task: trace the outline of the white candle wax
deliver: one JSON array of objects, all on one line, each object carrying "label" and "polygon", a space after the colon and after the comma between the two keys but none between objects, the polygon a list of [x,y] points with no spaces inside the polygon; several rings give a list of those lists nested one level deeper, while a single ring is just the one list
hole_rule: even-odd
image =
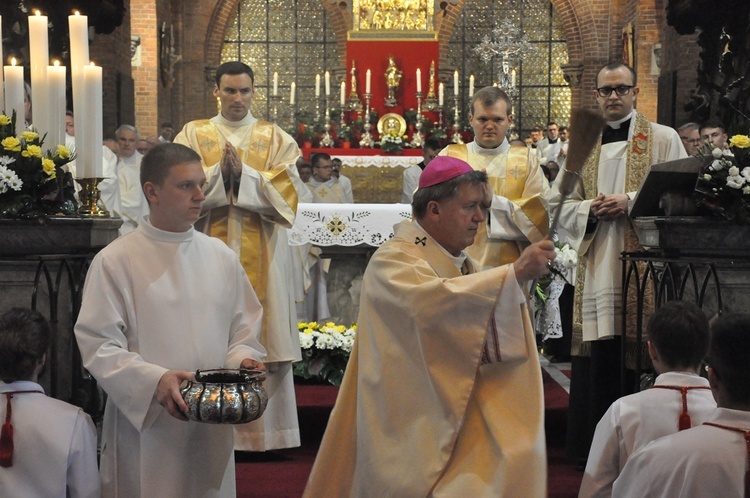
[{"label": "white candle wax", "polygon": [[441,106],[445,105],[444,104],[444,83],[441,82],[439,85],[438,100],[438,104]]},{"label": "white candle wax", "polygon": [[291,83],[290,94],[290,102],[289,100],[290,105],[294,105],[295,103],[296,81]]},{"label": "white candle wax", "polygon": [[[4,86],[3,81],[4,79],[2,74],[0,74],[0,105],[4,105]],[[2,66],[4,62],[3,55],[2,47],[2,43],[0,41],[0,66]],[[2,40],[2,16],[0,16],[0,40]]]},{"label": "white candle wax", "polygon": [[366,73],[366,89],[365,93],[370,94],[371,92],[371,71],[369,68]]},{"label": "white candle wax", "polygon": [[421,82],[421,69],[417,67],[416,72],[416,87],[417,93],[421,93],[422,89]]},{"label": "white candle wax", "polygon": [[454,71],[454,95],[457,96],[459,95],[459,75],[458,70]]},{"label": "white candle wax", "polygon": [[315,96],[318,97],[320,96],[320,85],[321,81],[320,74],[316,74],[315,92]]},{"label": "white candle wax", "polygon": [[514,88],[515,88],[516,84],[516,69],[513,69],[511,73],[511,87]]},{"label": "white candle wax", "polygon": [[469,79],[469,96],[470,98],[473,97],[474,93],[474,89],[475,79],[474,75],[472,74]]},{"label": "white candle wax", "polygon": [[343,108],[345,104],[345,83],[343,80],[340,85],[340,104]]},{"label": "white candle wax", "polygon": [[47,78],[49,91],[49,130],[45,146],[54,152],[58,144],[65,145],[65,132],[66,78],[66,67],[59,65],[59,61],[55,61],[55,65],[48,66]]},{"label": "white candle wax", "polygon": [[273,77],[273,96],[277,96],[278,94],[278,73],[276,72],[274,72]]},{"label": "white candle wax", "polygon": [[[86,143],[87,137],[80,132],[84,127],[84,121],[87,114],[87,96],[84,91],[83,84],[83,69],[89,62],[88,20],[86,16],[80,15],[77,11],[69,17],[70,62],[73,102],[74,124],[77,131],[76,136],[76,151],[83,151],[91,145]],[[83,164],[82,156],[77,165],[77,175],[84,178],[93,176],[85,173],[88,165]]]},{"label": "white candle wax", "polygon": [[86,143],[91,145],[84,150],[78,149],[79,153],[83,155],[83,161],[86,172],[93,177],[101,177],[103,168],[102,157],[103,129],[102,96],[102,68],[91,64],[83,67],[83,81],[85,93],[88,97],[87,114],[84,118],[85,125],[84,130],[86,137]]},{"label": "white candle wax", "polygon": [[5,114],[11,118],[15,110],[17,117],[17,132],[23,131],[24,113],[24,68],[21,66],[16,66],[15,58],[13,58],[11,66],[4,66],[5,92]]},{"label": "white candle wax", "polygon": [[325,94],[327,98],[330,94],[331,92],[330,79],[330,75],[329,71],[325,71]]},{"label": "white candle wax", "polygon": [[37,132],[42,136],[49,131],[48,114],[48,101],[47,69],[49,65],[48,34],[48,18],[36,10],[35,15],[29,16],[29,39],[31,70],[31,75],[32,122]]}]

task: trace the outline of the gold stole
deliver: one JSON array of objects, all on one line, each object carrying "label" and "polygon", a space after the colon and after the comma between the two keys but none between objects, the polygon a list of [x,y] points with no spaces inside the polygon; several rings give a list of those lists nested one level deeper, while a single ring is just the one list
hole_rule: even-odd
[{"label": "gold stole", "polygon": [[[240,260],[262,305],[266,308],[268,271],[273,254],[269,252],[269,247],[271,232],[264,229],[260,215],[243,209],[242,214],[242,230],[240,252]],[[242,162],[254,168],[268,180],[290,204],[291,208],[296,212],[297,196],[294,187],[285,170],[265,171],[274,137],[274,124],[264,121],[257,121],[253,127],[247,149],[237,148],[239,157]],[[221,160],[223,150],[222,141],[215,126],[208,120],[203,120],[196,123],[195,130],[201,155],[206,166],[215,164]],[[209,226],[205,229],[207,234],[227,242],[230,205],[211,210]],[[262,339],[266,332],[264,319]]]},{"label": "gold stole", "polygon": [[[637,191],[642,180],[652,164],[653,134],[651,125],[647,118],[636,111],[632,140],[627,146],[625,192]],[[576,275],[573,320],[572,354],[576,356],[590,356],[590,344],[583,341],[582,325],[583,321],[582,313],[583,293],[586,269],[586,259],[580,257]],[[589,200],[598,196],[598,174],[601,149],[601,139],[587,159],[581,171],[585,199]],[[636,334],[636,320],[629,320],[625,336],[628,347],[628,362],[634,364],[634,346]],[[628,219],[625,236],[625,251],[632,252],[638,250],[638,239]],[[636,316],[637,307],[635,282],[631,279],[628,295],[627,312],[629,316]],[[653,308],[653,295],[647,288],[644,303],[644,314]],[[639,269],[640,274],[643,275],[643,269]]]},{"label": "gold stole", "polygon": [[[538,195],[527,198],[522,198],[528,174],[529,148],[521,146],[511,146],[507,156],[505,176],[498,175],[497,166],[494,159],[487,167],[488,179],[493,192],[510,200],[520,207],[541,233],[547,234],[549,226],[548,213]],[[511,263],[518,259],[521,249],[516,241],[499,241],[500,251],[493,250],[497,245],[498,241],[489,239],[486,224],[480,224],[475,243],[466,250],[481,267],[496,267]],[[452,144],[447,147],[447,156],[455,157],[468,162],[468,147],[464,144]]]}]

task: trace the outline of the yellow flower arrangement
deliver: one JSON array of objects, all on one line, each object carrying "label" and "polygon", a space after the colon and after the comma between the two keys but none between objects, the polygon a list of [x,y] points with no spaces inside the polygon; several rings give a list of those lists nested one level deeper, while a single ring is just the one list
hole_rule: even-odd
[{"label": "yellow flower arrangement", "polygon": [[731,137],[729,143],[730,151],[724,151],[708,143],[701,147],[701,154],[706,161],[696,184],[695,193],[697,204],[708,211],[725,219],[741,223],[750,223],[750,149],[750,136],[737,134]]},{"label": "yellow flower arrangement", "polygon": [[341,384],[356,333],[356,323],[349,327],[331,322],[320,324],[316,322],[299,322],[298,326],[302,360],[293,364],[294,375],[306,379],[317,379],[337,386]]}]

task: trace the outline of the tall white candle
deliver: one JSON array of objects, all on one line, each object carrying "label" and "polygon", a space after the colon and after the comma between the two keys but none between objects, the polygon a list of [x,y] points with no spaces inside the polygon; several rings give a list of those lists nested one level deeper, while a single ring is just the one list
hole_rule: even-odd
[{"label": "tall white candle", "polygon": [[329,71],[325,71],[325,94],[327,98],[330,95],[331,91],[330,79],[330,75]]},{"label": "tall white candle", "polygon": [[[88,113],[87,109],[88,97],[84,91],[83,80],[83,69],[89,62],[88,18],[75,11],[73,15],[69,16],[70,62],[73,102],[74,122],[76,130],[76,152],[85,150],[89,147],[99,145],[87,143],[88,137],[82,133]],[[85,164],[81,154],[76,171],[79,176],[86,178],[93,176],[86,173],[86,168],[90,166]]]},{"label": "tall white candle", "polygon": [[440,82],[438,90],[438,104],[441,106],[445,105],[444,104],[444,83]]},{"label": "tall white candle", "polygon": [[24,127],[24,68],[21,66],[16,66],[16,58],[11,59],[12,66],[4,66],[5,92],[5,113],[11,118],[14,110],[18,119],[16,132],[22,131]]},{"label": "tall white candle", "polygon": [[416,89],[417,93],[421,93],[422,89],[421,82],[421,69],[417,67],[416,72]]},{"label": "tall white candle", "polygon": [[320,74],[316,74],[315,92],[315,96],[318,97],[320,96],[320,85],[321,81]]},{"label": "tall white candle", "polygon": [[514,68],[511,72],[511,87],[514,88],[515,88],[516,84],[516,69]]},{"label": "tall white candle", "polygon": [[[2,16],[0,16],[0,65],[1,67],[4,63],[2,47]],[[0,105],[4,105],[4,86],[3,81],[4,79],[2,74],[0,74]]]},{"label": "tall white candle", "polygon": [[37,132],[42,136],[49,131],[48,114],[48,105],[47,68],[49,64],[48,35],[48,17],[43,15],[37,10],[33,16],[29,16],[29,33],[31,76],[32,121]]},{"label": "tall white candle", "polygon": [[[102,157],[103,131],[102,92],[102,67],[91,64],[83,67],[83,82],[85,93],[88,97],[87,114],[84,118],[85,125],[84,130],[88,147],[82,150],[78,147],[78,152],[83,158],[83,163],[86,173],[92,177],[101,177],[103,168]],[[75,135],[78,139],[78,129]]]},{"label": "tall white candle", "polygon": [[458,70],[454,71],[454,95],[457,96],[459,95],[459,75]]},{"label": "tall white candle", "polygon": [[290,94],[290,102],[289,100],[290,105],[294,105],[295,103],[296,83],[297,82],[293,82],[291,83]]},{"label": "tall white candle", "polygon": [[58,61],[54,61],[54,65],[48,67],[47,77],[49,92],[49,130],[45,146],[55,152],[57,145],[65,144],[65,132],[66,78],[66,68],[60,65]]},{"label": "tall white candle", "polygon": [[273,96],[277,96],[278,94],[278,73],[276,72],[274,72],[273,77]]},{"label": "tall white candle", "polygon": [[343,108],[345,104],[345,83],[343,80],[340,84],[340,104]]},{"label": "tall white candle", "polygon": [[366,73],[366,89],[365,93],[370,94],[371,92],[371,71],[369,68]]},{"label": "tall white candle", "polygon": [[474,93],[475,78],[473,74],[471,74],[469,80],[469,96],[470,98],[473,97]]}]

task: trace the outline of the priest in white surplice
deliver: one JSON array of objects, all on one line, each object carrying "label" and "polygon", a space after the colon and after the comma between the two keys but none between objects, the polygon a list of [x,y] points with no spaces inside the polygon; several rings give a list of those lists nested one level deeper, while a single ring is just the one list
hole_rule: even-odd
[{"label": "priest in white surplice", "polygon": [[235,486],[232,427],[225,425],[188,422],[184,414],[188,409],[178,390],[182,381],[192,379],[196,369],[231,368],[265,368],[261,362],[266,353],[258,341],[262,309],[237,256],[226,245],[195,230],[192,225],[199,219],[205,197],[202,189],[206,180],[198,154],[179,144],[162,144],[143,158],[141,179],[152,212],[136,230],[117,239],[94,257],[86,279],[81,310],[74,330],[84,364],[108,395],[103,424],[100,469],[104,497],[236,497]]},{"label": "priest in white surplice", "polygon": [[132,232],[149,212],[147,203],[140,185],[140,166],[143,155],[135,149],[140,136],[136,128],[130,125],[121,125],[114,133],[120,148],[119,161],[117,165],[117,172],[120,194],[120,215],[123,221],[120,231],[121,235]]},{"label": "priest in white surplice", "polygon": [[[576,413],[568,427],[568,456],[585,459],[596,424],[607,408],[620,395],[620,342],[622,319],[622,275],[620,257],[623,250],[632,251],[637,249],[637,241],[628,217],[629,203],[633,200],[643,178],[652,164],[687,157],[682,142],[674,129],[652,123],[634,109],[639,90],[635,70],[619,62],[606,65],[598,72],[595,96],[608,126],[601,139],[584,164],[574,191],[564,202],[558,228],[559,241],[568,243],[579,252],[579,265],[576,272],[572,348],[573,356],[570,411]],[[555,181],[549,211],[554,212],[560,200],[559,189],[560,181]],[[631,340],[622,339],[623,348],[628,343],[632,352],[636,336],[628,331]],[[562,168],[560,175],[569,174]]]},{"label": "priest in white surplice", "polygon": [[546,496],[547,489],[541,372],[523,284],[548,272],[545,265],[554,255],[554,245],[546,240],[528,247],[515,263],[480,272],[464,251],[473,241],[491,198],[486,175],[454,157],[437,157],[423,172],[412,204],[415,220],[396,224],[394,237],[378,249],[368,264],[363,281],[357,337],[333,411],[304,494],[309,497]]},{"label": "priest in white surplice", "polygon": [[191,121],[175,138],[174,142],[189,146],[201,155],[208,182],[203,217],[196,227],[212,236],[222,239],[238,254],[264,309],[261,342],[267,351],[268,376],[265,385],[269,395],[269,403],[264,416],[259,420],[237,427],[235,441],[237,450],[260,451],[299,446],[300,441],[293,382],[292,363],[301,359],[294,298],[291,286],[293,279],[286,229],[293,225],[300,192],[307,187],[300,179],[295,165],[300,153],[295,141],[275,124],[255,118],[250,111],[254,90],[254,78],[252,68],[240,62],[227,62],[217,68],[214,95],[221,103],[221,113],[210,120]]}]

